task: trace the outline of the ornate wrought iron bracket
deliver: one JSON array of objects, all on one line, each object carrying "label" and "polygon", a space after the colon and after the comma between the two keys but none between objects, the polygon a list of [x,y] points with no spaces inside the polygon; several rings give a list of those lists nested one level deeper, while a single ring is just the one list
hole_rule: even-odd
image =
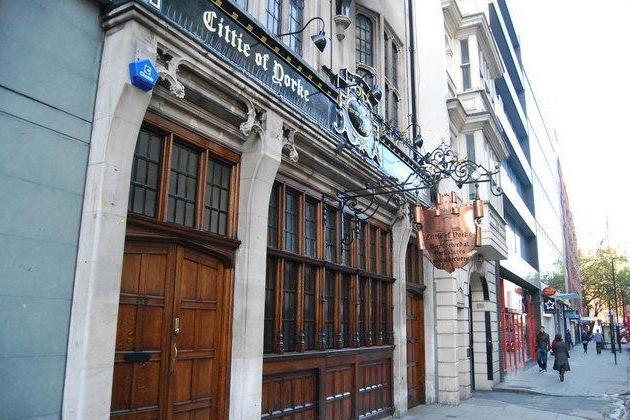
[{"label": "ornate wrought iron bracket", "polygon": [[[422,154],[416,151],[417,159],[414,163],[412,172],[404,181],[399,181],[389,176],[385,175],[377,182],[366,183],[364,188],[352,189],[337,193],[336,198],[339,203],[340,208],[352,214],[357,221],[364,221],[374,216],[383,203],[388,206],[394,199],[399,206],[410,201],[419,203],[419,191],[434,188],[443,180],[451,180],[460,188],[468,184],[473,184],[477,189],[481,183],[489,183],[492,194],[498,196],[502,195],[502,190],[494,178],[499,172],[498,164],[491,170],[473,161],[459,159],[456,152],[447,144],[442,143],[430,153]],[[358,223],[355,224],[352,237],[348,238],[345,234],[342,240],[346,245],[352,242],[354,236],[356,236]],[[383,197],[379,201],[378,196]]]}]

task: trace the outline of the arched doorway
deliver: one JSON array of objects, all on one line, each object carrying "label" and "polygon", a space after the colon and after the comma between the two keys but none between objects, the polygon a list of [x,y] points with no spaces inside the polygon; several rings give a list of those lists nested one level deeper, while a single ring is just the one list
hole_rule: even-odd
[{"label": "arched doorway", "polygon": [[470,275],[469,286],[469,350],[471,369],[471,390],[486,390],[491,389],[494,376],[493,371],[494,359],[493,361],[492,326],[492,305],[488,285],[486,278],[478,273],[474,273]]}]

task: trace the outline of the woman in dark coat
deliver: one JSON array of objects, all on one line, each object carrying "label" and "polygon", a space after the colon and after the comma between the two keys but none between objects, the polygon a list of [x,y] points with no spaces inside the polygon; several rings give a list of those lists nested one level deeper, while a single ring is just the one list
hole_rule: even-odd
[{"label": "woman in dark coat", "polygon": [[558,371],[560,376],[560,382],[564,381],[564,374],[566,371],[570,371],[569,360],[568,362],[569,355],[569,351],[568,344],[562,340],[561,334],[556,334],[552,347],[553,355],[554,353],[555,359],[553,369]]}]

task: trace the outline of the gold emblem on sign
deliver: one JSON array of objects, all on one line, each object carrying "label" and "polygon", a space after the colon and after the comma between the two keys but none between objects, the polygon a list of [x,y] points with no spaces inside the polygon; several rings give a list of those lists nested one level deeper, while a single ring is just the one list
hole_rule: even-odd
[{"label": "gold emblem on sign", "polygon": [[415,222],[422,226],[421,235],[422,241],[420,245],[427,257],[435,267],[451,273],[458,268],[462,268],[469,262],[477,247],[481,245],[481,230],[475,221],[483,218],[483,203],[478,199],[472,204],[456,205],[456,197],[454,192],[450,194],[438,194],[436,208],[427,209],[417,206],[414,210]]}]

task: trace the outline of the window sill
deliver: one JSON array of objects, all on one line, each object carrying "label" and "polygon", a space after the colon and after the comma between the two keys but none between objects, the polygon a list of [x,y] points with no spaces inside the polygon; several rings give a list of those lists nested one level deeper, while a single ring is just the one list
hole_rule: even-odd
[{"label": "window sill", "polygon": [[395,345],[382,345],[380,346],[356,347],[337,349],[329,349],[322,351],[317,350],[311,351],[307,351],[303,353],[293,352],[289,352],[282,354],[278,354],[272,353],[263,355],[263,362],[269,362],[306,359],[310,358],[333,357],[349,355],[353,355],[361,353],[391,351],[393,351]]}]

